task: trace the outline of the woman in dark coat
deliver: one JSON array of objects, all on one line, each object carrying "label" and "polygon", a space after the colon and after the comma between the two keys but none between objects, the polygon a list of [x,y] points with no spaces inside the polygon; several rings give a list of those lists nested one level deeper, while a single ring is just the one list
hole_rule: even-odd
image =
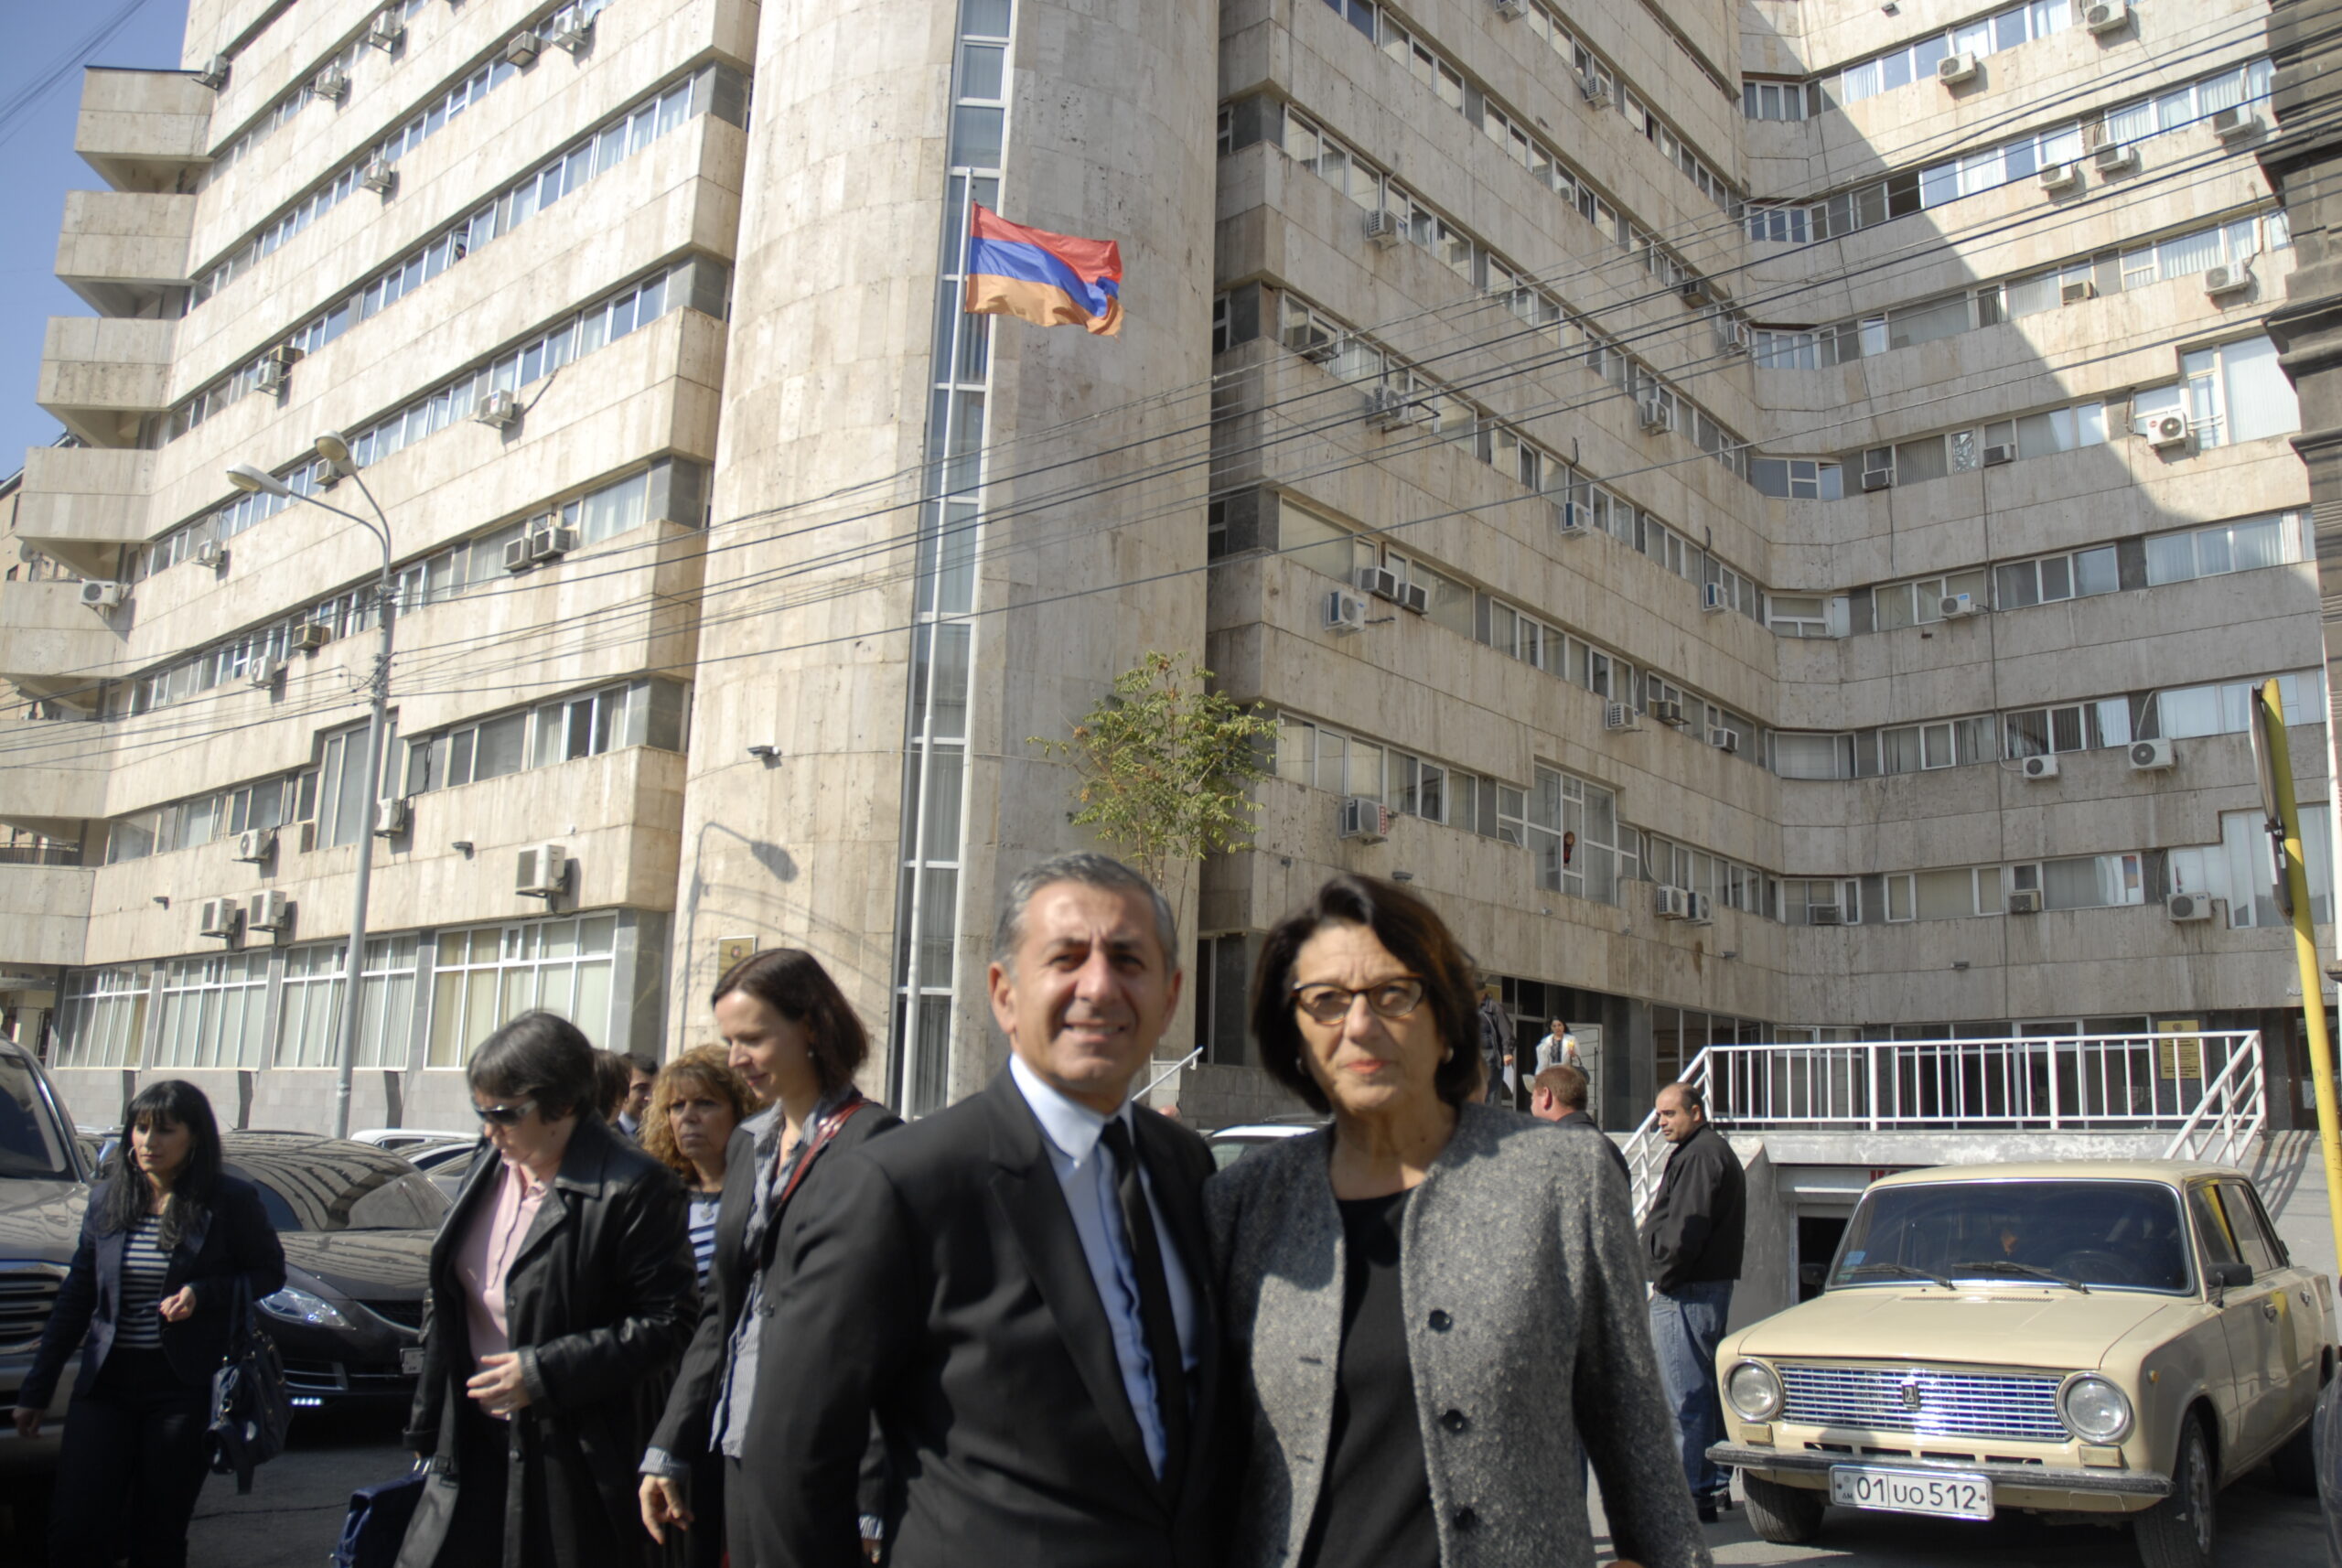
[{"label": "woman in dark coat", "polygon": [[502,1026],[475,1051],[467,1074],[486,1138],[500,1158],[477,1161],[433,1245],[423,1366],[406,1440],[431,1472],[397,1561],[402,1568],[630,1568],[649,1562],[653,1547],[635,1517],[633,1467],[698,1311],[682,1187],[662,1164],[610,1131],[598,1113],[592,1047],[573,1025],[549,1013],[529,1013]]},{"label": "woman in dark coat", "polygon": [[132,1568],[184,1568],[187,1529],[209,1465],[210,1379],[224,1361],[237,1309],[281,1289],[286,1274],[280,1243],[252,1185],[222,1173],[220,1136],[206,1096],[183,1079],[152,1082],[131,1101],[121,1149],[88,1202],[77,1251],[13,1411],[16,1431],[36,1436],[65,1361],[79,1348],[82,1358],[60,1447],[50,1533],[50,1560],[55,1568],[94,1568],[115,1562],[114,1537],[126,1523]]},{"label": "woman in dark coat", "polygon": [[[713,1562],[712,1544],[728,1550],[731,1568],[758,1568],[775,1559],[749,1532],[740,1459],[751,1402],[787,1396],[789,1391],[757,1386],[758,1345],[741,1325],[758,1321],[750,1303],[771,1303],[786,1286],[796,1230],[808,1210],[804,1195],[836,1155],[902,1123],[897,1116],[859,1094],[853,1078],[868,1056],[866,1035],[844,997],[817,959],[800,950],[779,949],[752,955],[721,976],[712,998],[716,1024],[729,1048],[731,1066],[769,1106],[735,1130],[728,1151],[712,1276],[695,1336],[643,1461],[639,1497],[642,1522],[663,1540],[670,1525],[684,1530],[692,1563]],[[866,1537],[875,1538],[883,1507],[883,1462],[875,1432],[864,1466],[861,1506]]]}]

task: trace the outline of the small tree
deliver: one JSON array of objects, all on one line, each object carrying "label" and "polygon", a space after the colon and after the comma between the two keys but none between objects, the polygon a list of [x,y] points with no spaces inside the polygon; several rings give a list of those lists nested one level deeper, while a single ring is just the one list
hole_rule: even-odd
[{"label": "small tree", "polygon": [[1246,797],[1247,787],[1268,776],[1255,743],[1276,734],[1277,723],[1259,705],[1250,708],[1208,688],[1212,674],[1185,655],[1149,650],[1116,680],[1111,692],[1059,741],[1028,736],[1028,743],[1070,761],[1080,779],[1073,824],[1090,827],[1159,887],[1173,866],[1198,862],[1205,854],[1250,848],[1246,836],[1259,804]]}]

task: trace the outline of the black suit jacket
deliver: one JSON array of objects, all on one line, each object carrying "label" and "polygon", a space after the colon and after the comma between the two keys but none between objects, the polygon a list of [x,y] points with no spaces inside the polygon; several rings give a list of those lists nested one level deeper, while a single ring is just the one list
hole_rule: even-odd
[{"label": "black suit jacket", "polygon": [[888,1453],[887,1560],[896,1568],[1016,1563],[1017,1568],[1209,1568],[1219,1350],[1200,1189],[1214,1166],[1201,1137],[1145,1112],[1133,1118],[1138,1154],[1196,1295],[1200,1367],[1183,1484],[1173,1496],[1154,1477],[1124,1388],[1107,1319],[1037,1121],[1005,1070],[982,1093],[836,1160],[796,1237],[793,1273],[766,1335],[744,1468],[759,1477],[761,1568],[857,1568],[854,1476],[867,1421],[876,1413]]},{"label": "black suit jacket", "polygon": [[1585,1111],[1573,1111],[1550,1124],[1558,1128],[1582,1130],[1600,1139],[1620,1174],[1627,1178],[1628,1192],[1632,1191],[1632,1176],[1627,1160],[1616,1143],[1606,1135]]}]

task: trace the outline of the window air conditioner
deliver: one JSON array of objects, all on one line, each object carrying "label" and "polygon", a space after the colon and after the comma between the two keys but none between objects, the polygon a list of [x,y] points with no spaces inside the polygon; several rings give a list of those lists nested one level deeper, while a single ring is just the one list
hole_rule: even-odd
[{"label": "window air conditioner", "polygon": [[1397,431],[1415,423],[1421,418],[1421,407],[1397,389],[1378,385],[1369,392],[1366,403],[1366,418],[1372,428],[1386,433]]},{"label": "window air conditioner", "polygon": [[231,858],[242,863],[259,864],[267,860],[274,852],[277,831],[273,828],[252,828],[237,834]]},{"label": "window air conditioner", "polygon": [[504,545],[503,566],[510,573],[521,573],[530,570],[534,564],[530,555],[530,541],[526,532],[511,540]]},{"label": "window air conditioner", "polygon": [[269,689],[276,685],[282,677],[284,667],[281,660],[263,655],[252,659],[246,672],[246,680],[251,686],[260,689]]},{"label": "window air conditioner", "polygon": [[566,24],[553,27],[545,33],[546,41],[569,52],[574,56],[582,54],[591,42],[595,20],[589,16]]},{"label": "window air conditioner", "polygon": [[2168,739],[2135,740],[2127,750],[2130,767],[2135,771],[2160,771],[2174,768],[2176,760],[2174,744]]},{"label": "window air conditioner", "polygon": [[503,63],[516,68],[528,66],[535,60],[541,49],[541,40],[533,30],[516,34],[506,42],[500,56]]},{"label": "window air conditioner", "polygon": [[225,86],[231,73],[231,59],[225,53],[213,55],[203,69],[193,73],[195,81],[200,85],[216,92]]},{"label": "window air conditioner", "polygon": [[1940,595],[1939,601],[1939,614],[1941,618],[1949,619],[1984,613],[1985,606],[1971,594]]},{"label": "window air conditioner", "polygon": [[331,102],[338,102],[346,99],[351,87],[348,74],[338,64],[328,66],[310,84],[313,96]]},{"label": "window air conditioner", "polygon": [[1526,0],[1493,0],[1493,9],[1499,17],[1508,20],[1516,20],[1527,13]]},{"label": "window air conditioner", "polygon": [[551,898],[565,890],[569,880],[569,865],[564,846],[558,843],[543,843],[521,849],[518,854],[516,864],[515,892],[522,896]]},{"label": "window air conditioner", "polygon": [[2243,292],[2251,288],[2253,279],[2249,263],[2208,268],[2203,276],[2207,295],[2215,296]]},{"label": "window air conditioner", "polygon": [[1748,354],[1753,349],[1753,328],[1749,322],[1735,319],[1719,322],[1717,332],[1717,349],[1720,353],[1729,356]]},{"label": "window air conditioner", "polygon": [[1651,700],[1647,705],[1647,712],[1655,721],[1679,727],[1684,725],[1685,719],[1682,704],[1679,701],[1662,698]]},{"label": "window air conditioner", "polygon": [[395,51],[403,40],[405,33],[404,24],[397,10],[392,8],[381,11],[373,19],[363,39],[368,45],[386,52]]},{"label": "window air conditioner", "polygon": [[1894,471],[1890,468],[1881,469],[1864,469],[1861,480],[1861,489],[1865,492],[1875,492],[1892,488],[1894,483]]},{"label": "window air conditioner", "polygon": [[2157,450],[2168,450],[2186,446],[2191,435],[2188,419],[2184,413],[2172,413],[2149,416],[2145,425],[2146,438],[2150,446]]},{"label": "window air conditioner", "polygon": [[199,933],[204,937],[234,938],[240,928],[242,912],[240,900],[234,897],[219,897],[202,900],[199,908]]},{"label": "window air conditioner", "polygon": [[254,381],[256,391],[282,395],[289,382],[288,363],[272,358],[262,360],[258,366]]},{"label": "window air conditioner", "polygon": [[412,801],[405,797],[395,797],[378,800],[375,804],[372,830],[373,835],[380,838],[396,838],[408,832],[412,823]]},{"label": "window air conditioner", "polygon": [[2058,758],[2051,754],[2025,757],[2020,767],[2024,778],[2029,780],[2041,780],[2057,778],[2061,769]]},{"label": "window air conditioner", "polygon": [[248,929],[281,933],[290,929],[292,907],[284,891],[272,889],[256,892],[249,896],[246,907],[245,924]]},{"label": "window air conditioner", "polygon": [[1979,62],[1974,53],[1963,52],[1950,55],[1939,60],[1937,69],[1937,78],[1939,83],[1949,87],[1964,84],[1974,81],[1979,73]]},{"label": "window air conditioner", "polygon": [[2042,912],[2042,894],[2036,889],[2012,890],[2007,898],[2007,912],[2012,915],[2031,915]]},{"label": "window air conditioner", "polygon": [[1672,432],[1676,427],[1676,413],[1672,403],[1658,398],[1643,400],[1638,405],[1639,424],[1643,432],[1653,434]]},{"label": "window air conditioner", "polygon": [[1694,277],[1682,284],[1679,289],[1679,295],[1685,304],[1695,307],[1703,306],[1713,302],[1714,295],[1711,286],[1705,279]]},{"label": "window air conditioner", "polygon": [[1388,808],[1370,797],[1352,796],[1344,799],[1340,807],[1337,838],[1367,843],[1378,843],[1387,840],[1391,814]]},{"label": "window air conditioner", "polygon": [[1836,904],[1808,904],[1807,908],[1807,923],[1811,926],[1841,926],[1844,924],[1842,908]]},{"label": "window air conditioner", "polygon": [[2071,306],[2095,298],[2099,293],[2095,280],[2084,279],[2064,284],[2060,287],[2060,305]]},{"label": "window air conditioner", "polygon": [[1686,890],[1676,886],[1661,885],[1654,888],[1654,914],[1660,919],[1680,920],[1686,918],[1689,913],[1689,899]]},{"label": "window air conditioner", "polygon": [[2258,134],[2263,127],[2259,116],[2245,107],[2238,106],[2217,111],[2211,117],[2211,127],[2216,136],[2224,143],[2240,141]]},{"label": "window air conditioner", "polygon": [[475,421],[498,430],[509,429],[519,421],[521,412],[516,392],[499,389],[478,401],[472,416]]},{"label": "window air conditioner", "polygon": [[2209,920],[2213,915],[2212,900],[2204,894],[2182,892],[2171,895],[2165,900],[2167,917],[2175,922],[2194,922]]},{"label": "window air conditioner", "polygon": [[1698,892],[1690,892],[1687,897],[1686,912],[1684,918],[1689,924],[1703,926],[1713,924],[1712,899],[1709,894]]},{"label": "window air conditioner", "polygon": [[529,531],[525,537],[528,555],[532,563],[543,563],[557,559],[575,550],[578,544],[578,532],[575,528],[550,523]]},{"label": "window air conditioner", "polygon": [[287,639],[287,648],[297,651],[312,652],[323,648],[333,639],[329,627],[318,622],[306,622],[291,629]]},{"label": "window air conditioner", "polygon": [[80,584],[79,600],[83,607],[97,610],[105,610],[119,607],[127,592],[126,585],[117,581],[90,580]]},{"label": "window air conditioner", "polygon": [[1396,602],[1403,609],[1419,616],[1427,615],[1429,605],[1428,590],[1424,585],[1409,582],[1401,584]]},{"label": "window air conditioner", "polygon": [[1400,243],[1405,237],[1405,223],[1399,214],[1386,209],[1379,209],[1367,214],[1363,221],[1364,237],[1380,248],[1391,248]]},{"label": "window air conditioner", "polygon": [[1376,565],[1358,568],[1354,575],[1354,585],[1359,593],[1386,600],[1395,600],[1399,596],[1400,583],[1397,574],[1387,567]]},{"label": "window air conditioner", "polygon": [[1554,506],[1554,524],[1556,531],[1562,537],[1571,539],[1585,537],[1593,532],[1588,510],[1579,503],[1573,501],[1563,501]]},{"label": "window air conditioner", "polygon": [[1707,613],[1718,613],[1725,611],[1732,607],[1721,584],[1709,583],[1702,585],[1702,609]]},{"label": "window air conditioner", "polygon": [[1739,737],[1737,732],[1723,726],[1711,726],[1708,730],[1708,741],[1711,746],[1728,754],[1735,754],[1739,747]]},{"label": "window air conditioner", "polygon": [[1986,467],[2005,465],[2014,461],[2016,456],[2016,449],[2014,445],[1987,445],[1982,449],[1982,465]]},{"label": "window air conditioner", "polygon": [[1581,94],[1585,102],[1597,110],[1608,108],[1612,102],[1612,89],[1608,80],[1589,71],[1581,77]]},{"label": "window air conditioner", "polygon": [[393,163],[386,156],[377,156],[367,162],[360,182],[365,188],[379,195],[387,197],[394,191],[397,180],[397,171]]},{"label": "window air conditioner", "polygon": [[2093,164],[2100,177],[2109,177],[2133,171],[2139,166],[2140,159],[2136,146],[2127,144],[2111,144],[2098,148],[2093,155]]},{"label": "window air conditioner", "polygon": [[198,546],[190,558],[193,564],[200,567],[217,571],[225,565],[228,558],[228,552],[215,541],[207,541]]},{"label": "window air conditioner", "polygon": [[1636,712],[1631,703],[1610,702],[1605,704],[1604,714],[1605,729],[1615,731],[1634,731],[1638,729]]},{"label": "window air conditioner", "polygon": [[1327,594],[1323,600],[1322,616],[1323,628],[1338,635],[1349,635],[1362,630],[1366,623],[1367,603],[1363,597],[1345,590],[1336,589]]},{"label": "window air conditioner", "polygon": [[2064,162],[2043,166],[2038,175],[2039,187],[2046,192],[2060,193],[2079,188],[2083,180],[2079,164],[2069,162]]},{"label": "window air conditioner", "polygon": [[2085,7],[2083,14],[2084,26],[2091,34],[2101,36],[2116,32],[2127,26],[2131,18],[2130,9],[2126,0],[2098,0]]}]

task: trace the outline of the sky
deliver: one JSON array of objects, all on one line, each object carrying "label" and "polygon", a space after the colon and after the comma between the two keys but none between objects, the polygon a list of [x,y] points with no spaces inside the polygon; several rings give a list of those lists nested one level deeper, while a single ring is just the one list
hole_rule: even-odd
[{"label": "sky", "polygon": [[[33,400],[47,320],[53,316],[93,314],[90,306],[56,279],[52,268],[67,191],[104,188],[101,180],[72,149],[81,77],[74,56],[96,33],[129,9],[123,25],[95,48],[85,64],[177,69],[186,16],[185,0],[88,0],[74,5],[52,0],[0,0],[0,209],[10,216],[0,223],[0,477],[21,467],[25,448],[51,443],[61,429]],[[19,104],[20,96],[54,73],[59,77],[28,104]]]}]

